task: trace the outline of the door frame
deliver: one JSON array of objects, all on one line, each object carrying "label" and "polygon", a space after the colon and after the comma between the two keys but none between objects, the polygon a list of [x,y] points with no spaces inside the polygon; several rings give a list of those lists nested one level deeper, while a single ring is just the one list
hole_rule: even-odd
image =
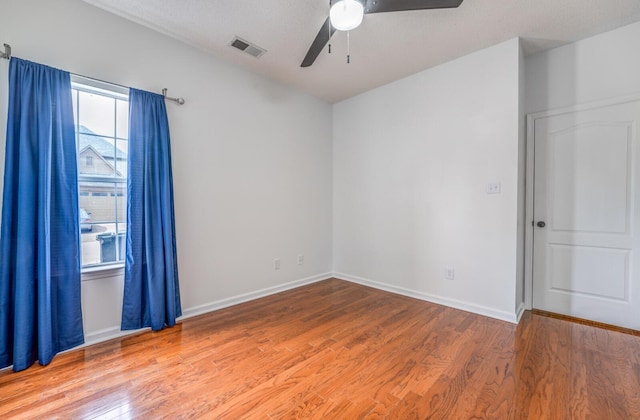
[{"label": "door frame", "polygon": [[596,101],[527,114],[526,119],[526,155],[525,178],[525,213],[524,274],[524,299],[525,309],[529,310],[533,309],[533,276],[534,216],[535,161],[535,121],[538,119],[556,116],[581,111],[589,110],[632,102],[640,101],[640,92],[636,94]]}]

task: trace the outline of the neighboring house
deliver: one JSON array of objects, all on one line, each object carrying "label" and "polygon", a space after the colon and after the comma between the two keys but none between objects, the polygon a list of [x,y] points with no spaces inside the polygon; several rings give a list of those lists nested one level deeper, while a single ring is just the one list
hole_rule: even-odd
[{"label": "neighboring house", "polygon": [[[80,175],[97,176],[113,176],[126,178],[127,170],[127,154],[113,144],[113,140],[96,135],[93,131],[81,125],[78,130],[78,146],[80,150],[79,154],[78,169]],[[93,222],[107,222],[116,221],[116,212],[119,216],[117,220],[125,220],[125,198],[126,184],[110,184],[102,182],[91,182],[84,179],[79,182],[80,207],[90,213]],[[116,194],[118,198],[114,200]]]},{"label": "neighboring house", "polygon": [[126,177],[127,169],[127,154],[111,142],[102,137],[97,135],[91,130],[84,126],[80,126],[78,132],[79,136],[78,141],[78,146],[80,150],[78,166],[80,174],[93,175],[102,175],[113,176],[115,170],[115,176]]},{"label": "neighboring house", "polygon": [[99,153],[93,145],[89,144],[80,151],[78,165],[79,173],[83,174],[100,175],[113,176],[115,170],[116,176],[122,176],[121,172],[115,169],[114,165],[107,160],[104,156]]}]

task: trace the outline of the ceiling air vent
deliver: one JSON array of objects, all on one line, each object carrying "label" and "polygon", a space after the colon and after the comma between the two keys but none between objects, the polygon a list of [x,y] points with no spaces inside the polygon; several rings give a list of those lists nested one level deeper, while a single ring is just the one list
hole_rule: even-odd
[{"label": "ceiling air vent", "polygon": [[246,53],[256,58],[261,57],[267,51],[262,48],[243,39],[236,36],[229,45]]}]

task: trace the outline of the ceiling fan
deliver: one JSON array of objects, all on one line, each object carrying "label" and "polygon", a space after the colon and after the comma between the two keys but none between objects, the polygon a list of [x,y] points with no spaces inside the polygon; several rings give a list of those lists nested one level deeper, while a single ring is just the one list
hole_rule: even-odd
[{"label": "ceiling fan", "polygon": [[331,37],[336,30],[348,31],[356,28],[362,22],[364,14],[401,11],[406,11],[445,8],[456,8],[461,4],[463,0],[330,0],[330,13],[310,47],[304,59],[301,64],[301,67],[308,67],[312,65]]}]

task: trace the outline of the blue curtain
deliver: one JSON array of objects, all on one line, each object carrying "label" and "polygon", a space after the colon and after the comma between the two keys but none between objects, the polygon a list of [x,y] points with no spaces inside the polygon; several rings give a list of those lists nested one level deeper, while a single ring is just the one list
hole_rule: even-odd
[{"label": "blue curtain", "polygon": [[48,365],[56,353],[84,343],[81,307],[80,282],[80,251],[76,154],[70,79],[69,73],[12,57],[9,66],[9,95],[2,216],[0,239],[0,368],[13,364],[13,371],[24,370],[37,360],[43,365]]},{"label": "blue curtain", "polygon": [[169,129],[164,98],[160,95],[130,88],[129,101],[130,101],[127,221],[125,279],[122,320],[122,330],[150,327],[155,331],[174,325],[181,312],[177,262],[174,214],[172,172]]}]

